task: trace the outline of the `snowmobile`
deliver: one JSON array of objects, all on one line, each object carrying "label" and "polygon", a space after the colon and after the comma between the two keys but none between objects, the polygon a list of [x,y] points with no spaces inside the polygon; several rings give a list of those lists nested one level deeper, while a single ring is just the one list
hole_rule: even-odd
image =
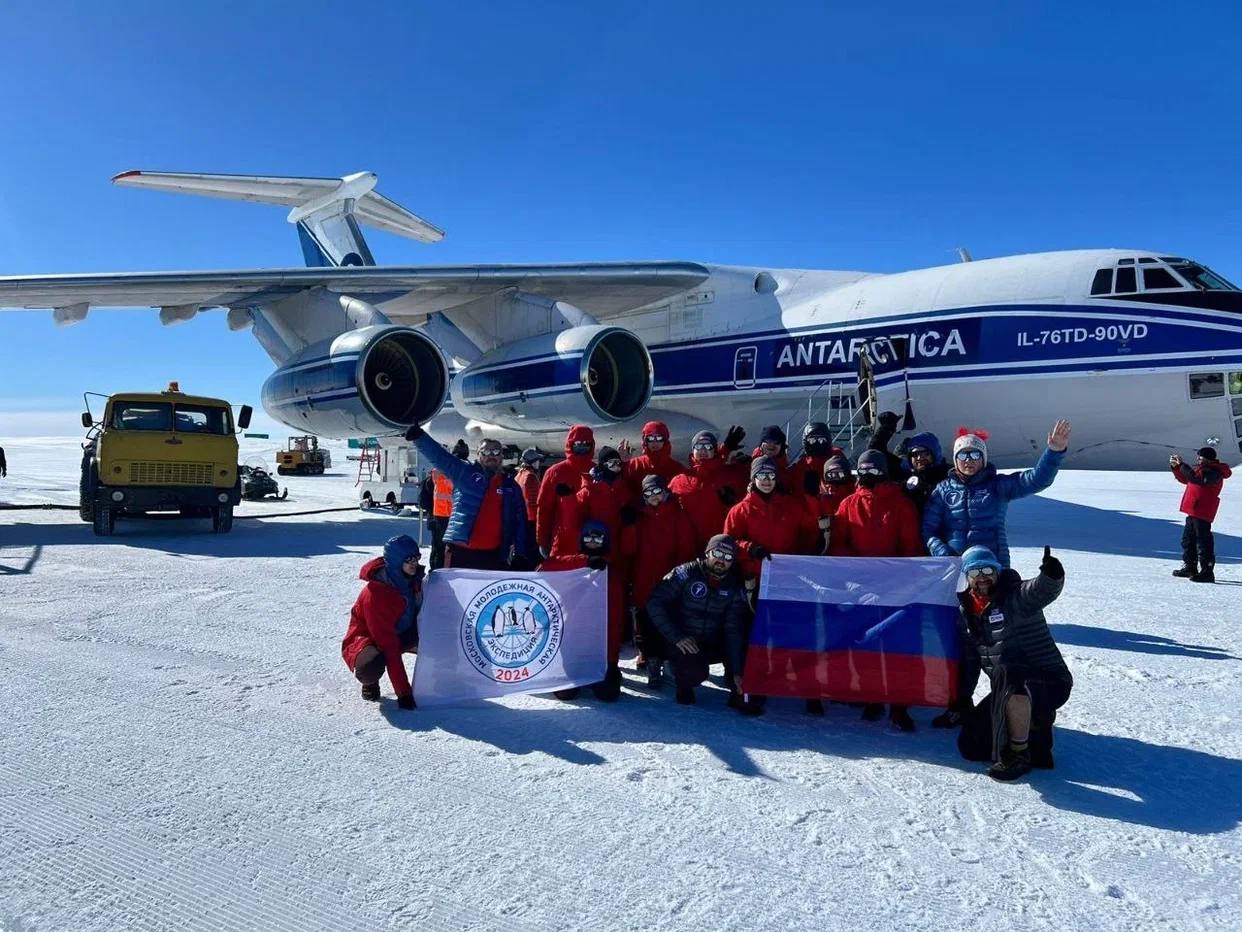
[{"label": "snowmobile", "polygon": [[242,487],[242,498],[248,500],[262,500],[270,496],[275,500],[282,501],[286,499],[288,494],[288,487],[281,491],[276,482],[264,468],[243,465],[239,468]]}]

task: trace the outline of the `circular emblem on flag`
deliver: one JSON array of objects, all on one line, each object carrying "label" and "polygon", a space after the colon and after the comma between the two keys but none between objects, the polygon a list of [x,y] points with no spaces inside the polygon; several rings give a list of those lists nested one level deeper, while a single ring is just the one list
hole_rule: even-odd
[{"label": "circular emblem on flag", "polygon": [[511,578],[489,584],[471,599],[461,623],[461,643],[466,657],[478,672],[499,683],[515,683],[533,679],[549,666],[559,653],[562,640],[563,610],[558,596],[545,585],[530,578]]},{"label": "circular emblem on flag", "polygon": [[707,588],[706,584],[700,581],[695,581],[690,588],[690,595],[696,599],[701,599],[705,597],[707,593]]}]

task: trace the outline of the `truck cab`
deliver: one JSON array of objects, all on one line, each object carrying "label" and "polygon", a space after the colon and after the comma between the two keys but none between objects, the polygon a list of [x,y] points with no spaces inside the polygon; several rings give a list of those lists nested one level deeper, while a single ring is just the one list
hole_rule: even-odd
[{"label": "truck cab", "polygon": [[241,499],[236,431],[249,425],[251,408],[242,406],[236,428],[231,407],[225,400],[184,394],[174,381],[166,391],[157,393],[118,393],[107,398],[102,419],[96,423],[88,409],[81,418],[88,431],[83,454],[80,493],[80,517],[93,524],[96,535],[111,535],[118,515],[142,515],[153,512],[177,512],[183,517],[211,517],[214,533],[231,531],[234,507]]}]

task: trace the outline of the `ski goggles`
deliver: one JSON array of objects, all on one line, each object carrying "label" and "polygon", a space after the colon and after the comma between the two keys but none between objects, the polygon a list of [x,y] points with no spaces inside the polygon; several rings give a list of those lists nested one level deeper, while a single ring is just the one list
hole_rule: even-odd
[{"label": "ski goggles", "polygon": [[982,567],[977,567],[967,570],[965,574],[968,580],[974,580],[980,578],[994,578],[997,574],[996,568],[992,566],[984,566]]},{"label": "ski goggles", "polygon": [[844,481],[848,478],[848,474],[846,472],[839,470],[833,470],[825,473],[825,480],[831,483]]},{"label": "ski goggles", "polygon": [[602,545],[605,539],[605,534],[600,532],[587,532],[582,535],[582,541],[587,544]]},{"label": "ski goggles", "polygon": [[493,441],[488,441],[481,444],[478,448],[478,454],[481,456],[501,456],[503,453],[503,448],[500,443]]},{"label": "ski goggles", "polygon": [[614,472],[619,471],[623,468],[623,463],[621,459],[617,458],[607,460],[601,463],[602,467]]},{"label": "ski goggles", "polygon": [[571,449],[574,454],[581,454],[590,453],[594,447],[593,443],[584,441],[579,441],[571,444]]},{"label": "ski goggles", "polygon": [[715,453],[716,445],[709,441],[701,441],[695,443],[692,448],[695,452]]},{"label": "ski goggles", "polygon": [[777,472],[772,470],[765,470],[756,471],[753,477],[754,481],[770,481],[775,482],[777,479]]},{"label": "ski goggles", "polygon": [[661,500],[668,491],[666,487],[655,487],[643,492],[644,499],[650,501],[656,501]]},{"label": "ski goggles", "polygon": [[731,551],[718,548],[713,548],[707,552],[706,556],[714,560],[722,562],[733,562],[735,559],[735,554]]},{"label": "ski goggles", "polygon": [[856,468],[858,475],[879,476],[883,474],[883,472],[879,466],[869,465],[861,465]]},{"label": "ski goggles", "polygon": [[978,450],[962,450],[955,454],[955,461],[964,461],[981,462],[984,458],[983,452]]},{"label": "ski goggles", "polygon": [[668,439],[662,435],[654,434],[644,436],[643,440],[648,443],[662,443]]},{"label": "ski goggles", "polygon": [[805,449],[812,450],[820,450],[828,448],[831,442],[828,438],[816,436],[812,436],[804,439],[803,444]]}]

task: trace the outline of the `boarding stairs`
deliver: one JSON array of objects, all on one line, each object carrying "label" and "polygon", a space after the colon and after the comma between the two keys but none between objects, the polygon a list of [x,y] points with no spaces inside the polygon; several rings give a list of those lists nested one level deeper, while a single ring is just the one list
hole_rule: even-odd
[{"label": "boarding stairs", "polygon": [[786,437],[800,439],[807,424],[817,421],[825,422],[830,429],[833,444],[845,451],[852,462],[866,449],[877,427],[876,419],[878,415],[874,374],[869,358],[862,356],[857,377],[831,377],[818,384],[806,399],[805,420],[791,418],[784,426]]}]

